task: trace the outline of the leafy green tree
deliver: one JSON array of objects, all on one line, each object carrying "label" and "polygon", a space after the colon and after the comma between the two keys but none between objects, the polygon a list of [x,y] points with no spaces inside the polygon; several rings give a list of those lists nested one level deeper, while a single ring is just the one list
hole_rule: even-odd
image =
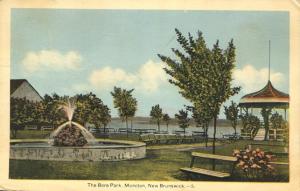
[{"label": "leafy green tree", "polygon": [[38,102],[33,102],[28,100],[24,98],[11,98],[10,101],[10,124],[11,134],[13,138],[16,138],[18,130],[22,129],[27,125],[31,124],[35,124],[37,125],[43,122],[43,114],[42,116],[43,110],[42,103]]},{"label": "leafy green tree", "polygon": [[261,112],[261,114],[263,118],[264,123],[265,135],[264,140],[267,140],[268,139],[269,127],[269,120],[272,110],[271,108],[262,108],[260,114]]},{"label": "leafy green tree", "polygon": [[114,91],[110,93],[113,97],[113,101],[114,107],[118,109],[118,112],[121,119],[126,122],[127,136],[128,138],[128,119],[129,117],[133,117],[137,108],[137,100],[133,97],[132,92],[135,90],[133,89],[129,90],[118,88],[120,87],[114,87]]},{"label": "leafy green tree", "polygon": [[187,107],[188,110],[192,112],[192,116],[196,123],[197,128],[198,127],[202,127],[203,130],[205,134],[205,142],[206,148],[208,145],[208,132],[209,124],[213,117],[213,115],[209,112],[212,111],[208,108],[204,107],[199,107],[197,103],[196,103],[194,107],[190,106]]},{"label": "leafy green tree", "polygon": [[102,111],[100,115],[100,120],[104,128],[104,133],[105,131],[105,129],[107,125],[108,125],[111,120],[110,108],[109,110],[108,106],[104,105],[102,107]]},{"label": "leafy green tree", "polygon": [[129,113],[128,117],[130,118],[131,126],[131,132],[133,127],[133,123],[132,120],[133,122],[133,117],[134,117],[137,110],[137,100],[135,98],[131,97],[129,100],[128,109],[129,110],[128,115]]},{"label": "leafy green tree", "polygon": [[103,126],[105,133],[105,129],[107,125],[111,120],[110,109],[103,103],[101,99],[91,92],[89,94],[81,95],[83,94],[76,95],[74,99],[77,99],[76,104],[77,107],[74,114],[74,119],[83,124],[88,122],[89,123],[94,124],[96,128],[100,128]]},{"label": "leafy green tree", "polygon": [[283,118],[281,114],[280,116],[276,111],[275,113],[271,115],[270,120],[271,124],[273,129],[280,129],[284,126],[284,122],[285,123]]},{"label": "leafy green tree", "polygon": [[177,40],[181,46],[184,52],[177,49],[172,49],[177,58],[176,60],[162,55],[158,55],[162,61],[166,63],[168,67],[164,68],[167,74],[171,76],[170,83],[178,87],[181,95],[188,100],[195,106],[202,108],[205,108],[210,111],[208,113],[213,115],[214,123],[214,128],[213,153],[215,153],[215,148],[216,132],[217,120],[221,106],[221,105],[233,95],[238,93],[241,87],[232,87],[232,70],[234,69],[235,55],[235,47],[232,39],[229,43],[227,48],[223,51],[219,46],[219,40],[215,43],[212,49],[209,49],[206,44],[201,32],[198,32],[198,36],[195,40],[189,33],[188,38],[184,37],[178,29],[174,29],[177,35]]},{"label": "leafy green tree", "polygon": [[160,107],[158,103],[157,105],[153,106],[152,107],[150,113],[150,117],[151,115],[152,119],[156,120],[156,121],[158,128],[158,132],[160,132],[160,122],[163,117],[162,109]]},{"label": "leafy green tree", "polygon": [[226,119],[231,121],[231,124],[234,130],[236,136],[236,128],[238,120],[239,110],[238,105],[232,101],[231,100],[231,105],[227,107],[225,105],[224,108],[224,113],[226,117]]},{"label": "leafy green tree", "polygon": [[163,114],[163,120],[166,124],[167,128],[167,133],[168,131],[168,126],[171,119],[168,114]]},{"label": "leafy green tree", "polygon": [[190,119],[188,117],[188,111],[182,110],[180,110],[178,114],[175,114],[175,117],[178,121],[179,127],[183,129],[184,133],[184,136],[186,132],[186,128],[190,127],[189,126],[189,123]]},{"label": "leafy green tree", "polygon": [[246,113],[239,116],[239,117],[241,120],[243,128],[242,131],[244,131],[250,133],[250,137],[251,139],[255,137],[260,127],[260,121],[258,117],[248,113],[247,111]]},{"label": "leafy green tree", "polygon": [[282,115],[281,115],[276,112],[271,115],[270,120],[271,126],[272,128],[277,130],[278,129],[282,130],[283,141],[286,143],[288,142],[289,136],[288,125],[287,121],[284,120]]},{"label": "leafy green tree", "polygon": [[16,138],[18,130],[22,129],[27,121],[27,118],[24,112],[24,108],[26,103],[25,100],[26,99],[11,98],[10,101],[10,126],[11,134],[12,138]]}]

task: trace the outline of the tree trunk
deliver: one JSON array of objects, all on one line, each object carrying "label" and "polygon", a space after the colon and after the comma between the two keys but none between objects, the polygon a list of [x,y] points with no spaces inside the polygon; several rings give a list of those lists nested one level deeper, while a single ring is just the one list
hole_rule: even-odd
[{"label": "tree trunk", "polygon": [[167,126],[167,133],[168,131],[168,123],[166,124]]},{"label": "tree trunk", "polygon": [[104,125],[104,140],[106,137],[106,125]]},{"label": "tree trunk", "polygon": [[12,134],[12,138],[16,138],[17,136],[17,130],[15,129],[13,129],[11,130]]},{"label": "tree trunk", "polygon": [[131,133],[133,128],[132,118],[131,119]]},{"label": "tree trunk", "polygon": [[158,119],[157,123],[158,127],[158,133],[160,133],[160,123]]},{"label": "tree trunk", "polygon": [[205,146],[208,147],[208,125],[205,125]]},{"label": "tree trunk", "polygon": [[128,129],[129,131],[128,126],[128,119],[126,115],[125,119],[126,123],[126,128],[127,138],[128,140]]},{"label": "tree trunk", "polygon": [[[213,141],[213,154],[215,154],[215,149],[216,135],[216,130],[217,116],[215,116],[214,119],[214,126]],[[214,171],[215,169],[215,160],[212,160],[212,167]]]},{"label": "tree trunk", "polygon": [[216,134],[216,130],[217,116],[215,116],[214,119],[214,127],[213,140],[213,154],[215,154],[215,148]]},{"label": "tree trunk", "polygon": [[235,134],[234,138],[236,141],[237,137],[236,126],[235,125],[234,130]]},{"label": "tree trunk", "polygon": [[268,139],[269,127],[269,122],[265,123],[265,135],[264,140],[266,141]]}]

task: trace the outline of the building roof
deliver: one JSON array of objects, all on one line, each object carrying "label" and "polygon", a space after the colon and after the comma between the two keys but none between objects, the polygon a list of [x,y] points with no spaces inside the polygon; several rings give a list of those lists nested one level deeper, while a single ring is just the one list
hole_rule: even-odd
[{"label": "building roof", "polygon": [[11,79],[10,82],[10,95],[14,93],[18,87],[20,87],[22,83],[27,82],[29,82],[25,79]]},{"label": "building roof", "polygon": [[10,95],[11,95],[24,83],[30,84],[29,85],[36,94],[42,99],[43,99],[35,88],[25,79],[11,79],[10,82]]},{"label": "building roof", "polygon": [[266,107],[288,107],[289,103],[289,95],[274,88],[271,82],[272,81],[268,81],[267,85],[259,91],[248,94],[242,97],[240,101],[239,106],[246,107],[259,107],[257,108]]}]

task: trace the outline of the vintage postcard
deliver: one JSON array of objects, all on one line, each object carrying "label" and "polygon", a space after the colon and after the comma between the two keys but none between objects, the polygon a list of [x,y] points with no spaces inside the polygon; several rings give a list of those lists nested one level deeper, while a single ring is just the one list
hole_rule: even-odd
[{"label": "vintage postcard", "polygon": [[17,1],[1,0],[0,4],[1,74],[1,124],[3,133],[1,137],[1,190],[196,190],[254,189],[259,190],[300,190],[299,173],[299,130],[297,126],[299,107],[299,35],[300,29],[299,25],[300,5],[297,0],[229,1],[120,1],[116,2],[100,1]]}]

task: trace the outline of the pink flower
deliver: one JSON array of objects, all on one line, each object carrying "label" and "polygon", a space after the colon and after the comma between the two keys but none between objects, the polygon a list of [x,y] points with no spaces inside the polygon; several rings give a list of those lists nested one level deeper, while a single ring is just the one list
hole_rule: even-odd
[{"label": "pink flower", "polygon": [[267,166],[270,170],[274,170],[274,167],[270,165],[267,165]]},{"label": "pink flower", "polygon": [[244,161],[240,161],[237,165],[238,166],[242,166],[246,163]]},{"label": "pink flower", "polygon": [[250,167],[253,168],[262,168],[258,165],[256,164],[254,164]]},{"label": "pink flower", "polygon": [[266,155],[267,158],[270,159],[273,157],[270,155]]},{"label": "pink flower", "polygon": [[257,147],[256,152],[260,152],[260,149],[258,148]]},{"label": "pink flower", "polygon": [[236,149],[233,151],[233,154],[235,154],[233,155],[240,154],[240,151]]}]

